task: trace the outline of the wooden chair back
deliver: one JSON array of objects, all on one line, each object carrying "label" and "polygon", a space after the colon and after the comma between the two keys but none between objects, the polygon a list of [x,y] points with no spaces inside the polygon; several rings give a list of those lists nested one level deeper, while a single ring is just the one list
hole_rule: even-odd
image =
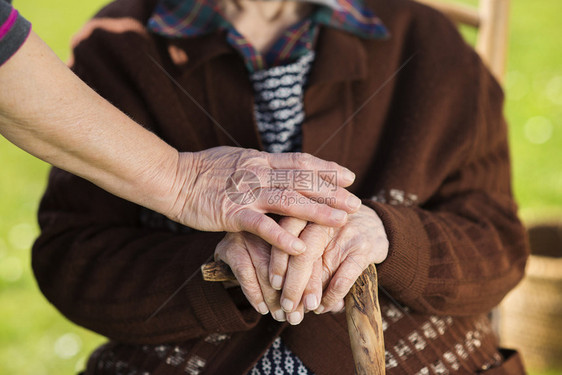
[{"label": "wooden chair back", "polygon": [[475,48],[488,67],[501,84],[503,82],[507,56],[509,25],[508,21],[509,17],[509,0],[479,0],[478,8],[467,5],[454,2],[439,0],[415,0],[421,3],[431,6],[448,16],[454,23],[467,25],[475,28],[478,30]]}]

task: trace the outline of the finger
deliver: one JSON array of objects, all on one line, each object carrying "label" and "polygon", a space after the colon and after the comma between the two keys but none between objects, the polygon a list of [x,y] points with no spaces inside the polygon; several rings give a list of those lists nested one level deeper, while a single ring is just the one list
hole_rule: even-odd
[{"label": "finger", "polygon": [[343,210],[333,208],[325,204],[320,204],[294,190],[268,189],[262,189],[256,205],[261,209],[267,212],[274,213],[286,216],[294,217],[324,225],[334,227],[339,227],[343,225],[347,222],[347,213]]},{"label": "finger", "polygon": [[320,306],[314,311],[317,313],[324,313],[324,312],[341,310],[341,302],[349,292],[352,286],[368,265],[362,266],[351,257],[347,257],[338,269],[330,282],[328,287],[325,291]]},{"label": "finger", "polygon": [[273,246],[291,255],[297,255],[302,253],[306,248],[305,243],[300,239],[281,227],[276,221],[264,214],[253,210],[250,208],[246,208],[237,212],[235,218],[240,224],[241,230],[249,232],[261,238]]},{"label": "finger", "polygon": [[275,247],[273,247],[271,251],[270,270],[270,283],[272,287],[276,290],[281,290],[283,286],[285,276],[288,265],[289,259],[289,255],[286,253]]},{"label": "finger", "polygon": [[303,231],[300,236],[307,244],[307,251],[299,256],[294,256],[290,258],[282,293],[281,300],[281,305],[286,312],[293,312],[302,299],[303,293],[307,285],[312,273],[314,262],[321,257],[324,250],[331,239],[330,231],[327,231],[322,227],[315,224],[309,224]]},{"label": "finger", "polygon": [[283,322],[287,321],[287,316],[286,314],[280,306],[278,309],[272,310],[271,314],[274,319],[279,322]]},{"label": "finger", "polygon": [[340,300],[340,301],[336,303],[334,307],[332,312],[335,313],[340,313],[344,311],[345,309],[345,300]]},{"label": "finger", "polygon": [[297,325],[301,323],[304,318],[304,307],[302,303],[297,306],[297,307],[294,311],[290,313],[286,313],[287,318],[287,322],[292,325]]},{"label": "finger", "polygon": [[308,283],[305,289],[303,297],[303,301],[306,311],[312,311],[316,309],[319,305],[322,297],[322,281],[323,263],[321,258],[320,258],[314,262],[312,273]]},{"label": "finger", "polygon": [[251,246],[249,249],[250,256],[254,265],[257,277],[265,303],[267,306],[268,311],[270,311],[275,319],[279,321],[285,321],[286,319],[285,314],[281,308],[279,301],[280,293],[271,287],[269,280],[269,262],[270,258],[269,245],[266,249],[260,246],[256,247]]},{"label": "finger", "polygon": [[[277,290],[281,290],[284,280],[287,268],[288,267],[289,255],[285,252],[273,246],[271,250],[271,257],[269,267],[269,279],[272,287]],[[295,236],[299,236],[302,231],[306,226],[308,222],[292,217],[285,217],[278,222],[280,226]]]},{"label": "finger", "polygon": [[[266,196],[273,194],[271,198],[268,198],[268,202],[283,203],[275,199],[281,193],[288,191],[293,191],[301,194],[307,197],[314,198],[313,202],[320,205],[325,205],[351,213],[357,212],[361,205],[361,200],[341,186],[338,186],[334,176],[332,176],[332,180],[325,180],[327,172],[320,173],[309,170],[270,170],[261,172],[261,181],[267,180],[267,185],[262,185],[262,189],[259,190],[259,195]],[[296,203],[304,204],[307,201],[301,197]]]},{"label": "finger", "polygon": [[232,246],[232,242],[222,240],[217,246],[215,253],[215,259],[223,261],[229,265],[239,283],[244,294],[251,305],[261,314],[267,314],[269,310],[264,300],[254,267],[249,253],[244,248],[237,246]]},{"label": "finger", "polygon": [[301,190],[295,189],[304,196],[311,198],[312,201],[318,204],[327,205],[333,208],[343,210],[350,214],[358,211],[362,204],[361,200],[353,194],[341,187],[324,185],[317,185],[314,189],[308,190]]},{"label": "finger", "polygon": [[306,153],[284,153],[280,154],[267,154],[268,161],[273,169],[293,169],[307,171],[312,171],[321,175],[323,179],[328,178],[325,176],[332,176],[331,180],[333,180],[334,184],[339,186],[346,187],[351,185],[355,179],[355,174],[348,169],[337,164],[338,163],[323,160]]}]

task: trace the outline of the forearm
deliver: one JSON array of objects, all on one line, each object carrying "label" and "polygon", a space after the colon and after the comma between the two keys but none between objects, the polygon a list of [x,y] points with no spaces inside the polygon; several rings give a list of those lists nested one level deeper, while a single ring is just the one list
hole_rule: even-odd
[{"label": "forearm", "polygon": [[[289,214],[327,224],[341,225],[345,222],[347,213],[357,209],[360,202],[342,187],[353,183],[354,174],[340,166],[308,155],[296,154],[275,156],[244,148],[216,148],[194,153],[187,152],[179,153],[155,135],[140,126],[96,93],[70,71],[34,33],[22,47],[0,70],[0,80],[4,90],[0,94],[0,131],[13,143],[44,160],[90,181],[113,194],[161,213],[182,224],[202,230],[215,231],[249,231],[284,249],[301,252],[303,244],[295,237],[281,230],[265,213]],[[267,197],[277,193],[272,189],[265,189],[267,181],[271,179],[270,170],[277,169],[304,169],[317,172],[332,170],[339,176],[336,182],[339,186],[334,190],[319,192],[333,198],[333,209],[306,198],[301,205],[272,204]],[[229,199],[225,190],[228,181],[235,171],[246,170],[260,176],[265,191],[259,200],[247,205],[239,205]],[[292,197],[304,198],[298,192],[289,191]],[[313,195],[317,193],[308,191],[303,194]],[[131,95],[138,96],[134,90]]]},{"label": "forearm", "polygon": [[[154,135],[137,124],[98,95],[72,73],[33,32],[26,42],[14,56],[0,68],[0,131],[7,139],[32,154],[52,164],[85,178],[116,195],[161,212],[168,213],[178,192],[182,182],[174,180],[178,167],[178,152]],[[162,181],[175,181],[168,187]]]}]

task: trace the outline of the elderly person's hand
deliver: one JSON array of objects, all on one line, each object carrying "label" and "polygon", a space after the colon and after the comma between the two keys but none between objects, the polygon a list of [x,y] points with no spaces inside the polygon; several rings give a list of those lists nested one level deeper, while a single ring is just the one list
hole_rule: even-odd
[{"label": "elderly person's hand", "polygon": [[[222,146],[191,154],[179,154],[186,158],[179,163],[176,182],[172,188],[179,192],[168,217],[193,228],[205,231],[249,232],[257,235],[269,243],[291,254],[298,254],[305,250],[305,243],[278,225],[276,221],[265,214],[272,213],[294,217],[333,227],[343,226],[347,219],[347,214],[357,211],[361,204],[360,200],[344,188],[353,183],[355,174],[333,162],[328,162],[304,153],[271,154],[254,150]],[[286,181],[277,181],[271,175],[274,170],[307,170],[324,181],[318,189],[286,189]],[[235,194],[238,188],[248,193],[254,193],[257,198],[244,200],[243,194]],[[260,183],[251,186],[252,178]],[[236,171],[239,178],[232,178]],[[329,179],[336,175],[335,181]],[[186,174],[183,170],[191,170]],[[279,199],[282,190],[282,199]]]},{"label": "elderly person's hand", "polygon": [[[271,254],[271,246],[262,239],[248,232],[240,232],[236,233],[228,233],[217,246],[215,252],[215,260],[221,260],[229,265],[250,304],[261,314],[267,314],[270,310],[273,317],[280,321],[285,321],[285,315],[279,303],[280,292],[272,288],[269,281],[269,265]],[[306,221],[295,219],[284,224],[283,228],[293,235],[298,236],[307,224]],[[276,249],[284,254],[281,250]]]},{"label": "elderly person's hand", "polygon": [[386,258],[388,250],[388,242],[384,228],[377,214],[370,208],[363,206],[357,213],[350,215],[346,225],[338,229],[317,224],[290,217],[282,218],[279,224],[293,235],[298,235],[307,245],[307,250],[301,255],[291,256],[278,248],[272,247],[257,236],[245,232],[237,233],[228,233],[215,249],[215,260],[221,260],[228,264],[236,277],[247,299],[258,312],[266,315],[270,310],[275,320],[298,324],[302,321],[305,311],[314,310],[318,313],[341,311],[344,305],[343,299],[362,272],[372,263],[380,263]]},{"label": "elderly person's hand", "polygon": [[[380,263],[386,259],[389,244],[382,222],[375,212],[366,206],[362,206],[358,212],[349,216],[347,224],[340,228],[335,228],[309,223],[299,236],[307,245],[307,252],[297,256],[290,256],[278,249],[272,249],[269,271],[270,283],[276,289],[283,289],[280,302],[290,324],[298,324],[302,319],[302,304],[306,310],[313,310],[317,313],[333,312],[342,310],[344,306],[344,298],[363,271],[372,263]],[[289,217],[287,220],[296,220]]]}]

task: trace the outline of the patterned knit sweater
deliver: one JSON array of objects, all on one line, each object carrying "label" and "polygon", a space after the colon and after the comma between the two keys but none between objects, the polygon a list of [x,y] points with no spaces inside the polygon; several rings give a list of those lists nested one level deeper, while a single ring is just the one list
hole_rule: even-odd
[{"label": "patterned knit sweater", "polygon": [[310,52],[299,58],[296,62],[259,71],[250,75],[255,93],[255,114],[257,126],[259,130],[264,150],[271,153],[292,152],[297,152],[301,150],[302,140],[301,126],[304,119],[303,95],[306,82],[314,57],[314,52]]}]

